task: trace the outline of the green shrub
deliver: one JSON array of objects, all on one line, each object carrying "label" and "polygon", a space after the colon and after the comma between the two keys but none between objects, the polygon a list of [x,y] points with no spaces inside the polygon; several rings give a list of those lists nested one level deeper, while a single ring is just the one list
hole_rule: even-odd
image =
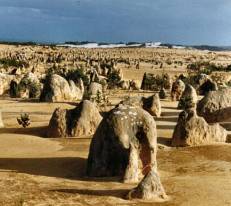
[{"label": "green shrub", "polygon": [[228,67],[218,66],[213,63],[205,62],[194,62],[196,63],[189,64],[187,67],[188,70],[192,70],[194,72],[199,73],[203,73],[208,75],[215,71],[226,71]]},{"label": "green shrub", "polygon": [[121,77],[119,76],[119,72],[115,71],[112,71],[108,76],[108,84],[110,88],[117,87],[119,84],[121,80]]},{"label": "green shrub", "polygon": [[25,114],[21,114],[19,119],[18,117],[17,120],[17,121],[19,125],[21,125],[25,128],[30,125],[30,118],[28,113],[23,113]]},{"label": "green shrub", "polygon": [[52,74],[56,74],[61,76],[67,80],[67,81],[71,80],[75,82],[76,83],[78,82],[80,78],[81,78],[85,86],[89,85],[89,80],[88,76],[84,73],[84,69],[83,68],[79,68],[73,69],[68,70],[64,68],[57,67],[54,65],[46,71],[46,77],[44,81],[42,82],[45,83],[47,81],[49,81],[49,79]]},{"label": "green shrub", "polygon": [[142,83],[141,88],[145,90],[156,90],[156,91],[161,89],[162,88],[166,89],[170,89],[171,85],[170,84],[170,78],[168,74],[163,74],[159,75],[149,74],[145,73],[143,79]]},{"label": "green shrub", "polygon": [[25,61],[13,59],[7,58],[1,58],[0,60],[0,64],[3,65],[4,68],[13,67],[21,68],[24,67],[28,68],[29,67],[29,63],[25,62]]},{"label": "green shrub", "polygon": [[29,91],[29,98],[35,98],[39,96],[40,94],[40,87],[39,83],[33,82],[26,78],[22,79],[18,85],[16,96],[18,96],[19,92],[21,91],[25,91],[27,88]]},{"label": "green shrub", "polygon": [[80,78],[81,78],[85,86],[89,85],[89,79],[87,75],[85,74],[83,69],[81,68],[77,68],[79,69],[74,69],[67,71],[67,73],[63,75],[60,76],[62,76],[66,79],[68,80],[72,80],[76,83],[78,82]]}]

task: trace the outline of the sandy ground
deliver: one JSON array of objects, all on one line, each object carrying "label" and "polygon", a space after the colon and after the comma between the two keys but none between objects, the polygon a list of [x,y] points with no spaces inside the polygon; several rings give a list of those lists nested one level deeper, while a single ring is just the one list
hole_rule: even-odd
[{"label": "sandy ground", "polygon": [[[137,201],[128,201],[123,198],[129,190],[135,186],[135,184],[127,184],[121,183],[119,178],[104,178],[90,179],[85,176],[85,169],[90,142],[91,138],[77,139],[50,139],[44,138],[47,124],[54,109],[59,106],[72,109],[73,105],[62,103],[56,104],[29,102],[18,100],[1,99],[0,103],[3,113],[3,118],[6,128],[0,130],[0,205],[25,206],[46,206],[111,205],[148,205],[179,206],[198,205],[223,205],[231,205],[231,159],[230,146],[226,144],[220,144],[200,147],[186,148],[171,148],[167,146],[177,120],[179,111],[175,109],[177,104],[176,102],[162,101],[163,110],[162,117],[156,119],[158,131],[158,140],[159,144],[158,157],[158,166],[162,182],[166,191],[170,198],[170,201],[162,203],[143,202]],[[32,121],[30,127],[25,129],[18,126],[16,119],[22,112],[29,112]]]},{"label": "sandy ground", "polygon": [[[137,184],[125,184],[121,182],[119,178],[102,178],[90,179],[85,176],[85,170],[91,137],[78,139],[74,138],[68,139],[51,139],[45,138],[46,134],[46,128],[52,113],[56,107],[69,108],[73,108],[76,104],[60,103],[39,103],[33,100],[29,101],[14,99],[0,98],[0,106],[2,109],[5,128],[0,129],[0,206],[82,206],[109,205],[123,206],[127,205],[131,206],[142,205],[147,206],[151,205],[176,206],[216,206],[231,205],[231,145],[224,144],[187,148],[172,148],[168,146],[180,111],[176,109],[177,102],[171,102],[167,100],[162,101],[162,116],[159,118],[155,118],[157,124],[159,149],[157,157],[158,161],[158,168],[163,185],[170,198],[168,202],[161,203],[143,202],[135,200],[131,201],[125,200],[125,195]],[[169,72],[173,75],[186,72],[182,66],[176,68],[166,69],[153,69],[151,64],[142,64],[140,70],[130,69],[121,65],[125,79],[133,79],[141,83],[144,72],[157,73]],[[110,91],[110,100],[114,105],[125,96],[144,96],[151,95],[151,93],[135,92],[126,92]],[[198,53],[198,51],[186,51],[191,54],[185,56],[185,51],[173,51],[177,54],[167,53],[171,50],[163,50],[163,56],[182,59],[182,52],[186,59]],[[18,124],[16,118],[25,112],[29,113],[31,120],[31,125],[27,128],[21,128]],[[226,56],[231,54],[218,53],[216,61],[222,61],[225,54],[225,61],[228,61]],[[231,130],[231,123],[222,123],[225,127]],[[9,48],[0,45],[0,51]],[[151,52],[156,50],[146,50],[144,51]],[[202,55],[207,55],[204,51]],[[139,51],[142,54],[144,50]]]}]

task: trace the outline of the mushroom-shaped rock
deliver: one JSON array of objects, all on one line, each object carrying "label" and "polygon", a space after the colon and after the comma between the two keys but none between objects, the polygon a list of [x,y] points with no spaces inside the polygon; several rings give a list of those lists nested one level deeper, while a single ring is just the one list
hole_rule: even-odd
[{"label": "mushroom-shaped rock", "polygon": [[[157,165],[156,161],[157,143],[157,135],[155,122],[152,116],[147,112],[141,108],[122,104],[120,104],[108,113],[104,118],[100,124],[93,137],[90,147],[87,166],[87,175],[92,177],[113,176],[121,176],[124,182],[137,182],[140,176],[146,175],[142,181],[147,183],[144,183],[151,186],[149,187],[138,187],[146,194],[150,193],[161,197],[165,195],[164,190],[158,186],[160,186],[159,182],[156,182],[155,178],[151,178],[153,171],[157,176]],[[143,196],[136,196],[135,198],[141,198],[145,199],[150,197],[148,194]],[[133,195],[128,195],[132,198],[133,198]],[[159,193],[155,191],[163,191]],[[152,189],[156,187],[156,190]]]},{"label": "mushroom-shaped rock", "polygon": [[46,80],[40,97],[40,101],[48,102],[52,102],[69,101],[81,100],[84,92],[84,88],[83,85],[80,79],[80,85],[78,88],[74,87],[72,80],[69,85],[68,81],[62,77],[56,74],[54,74],[46,78]]},{"label": "mushroom-shaped rock", "polygon": [[94,134],[94,133],[102,119],[102,118],[95,104],[87,100],[85,100],[79,104],[76,108],[69,110],[63,110],[59,108],[55,110],[49,123],[47,136],[50,137],[74,137],[85,136]]},{"label": "mushroom-shaped rock", "polygon": [[227,135],[227,131],[222,127],[218,124],[209,125],[204,119],[203,117],[198,117],[195,110],[193,109],[194,110],[189,110],[181,112],[179,115],[178,121],[176,127],[175,127],[172,139],[172,146],[193,146],[210,144],[218,142],[226,142]]},{"label": "mushroom-shaped rock", "polygon": [[174,82],[173,81],[171,92],[171,97],[173,101],[178,100],[180,100],[180,98],[185,88],[185,85],[183,81],[179,79],[177,80]]},{"label": "mushroom-shaped rock", "polygon": [[212,91],[205,95],[204,98],[199,101],[197,105],[197,109],[198,115],[204,117],[207,122],[212,123],[217,122],[226,121],[231,119],[231,89],[229,88],[227,88],[222,90],[216,91]]},{"label": "mushroom-shaped rock", "polygon": [[155,94],[147,98],[143,98],[143,108],[147,111],[153,116],[155,116],[160,117],[161,113],[161,105],[159,95],[158,93]]},{"label": "mushroom-shaped rock", "polygon": [[178,109],[184,109],[195,108],[197,103],[198,99],[196,91],[191,85],[187,84],[186,83],[185,89],[182,95],[178,104]]}]

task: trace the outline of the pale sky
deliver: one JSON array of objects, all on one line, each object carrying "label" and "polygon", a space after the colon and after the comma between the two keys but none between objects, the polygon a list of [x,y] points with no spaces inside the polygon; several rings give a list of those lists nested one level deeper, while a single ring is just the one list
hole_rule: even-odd
[{"label": "pale sky", "polygon": [[231,0],[0,0],[0,40],[23,41],[52,42],[80,41],[118,42],[122,41],[126,42],[133,41],[145,42],[150,41],[160,41],[166,43],[187,44],[191,45],[195,44],[224,45],[231,45]]}]

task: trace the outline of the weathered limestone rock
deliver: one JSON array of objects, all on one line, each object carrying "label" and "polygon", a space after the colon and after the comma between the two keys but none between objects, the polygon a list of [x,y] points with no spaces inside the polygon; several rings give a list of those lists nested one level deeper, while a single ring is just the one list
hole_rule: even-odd
[{"label": "weathered limestone rock", "polygon": [[128,195],[127,196],[128,199],[140,199],[156,201],[163,201],[168,199],[168,198],[161,183],[158,173],[154,170],[151,170],[143,179],[138,185],[137,187],[130,191]]},{"label": "weathered limestone rock", "polygon": [[64,137],[68,137],[70,132],[68,130],[68,126],[69,122],[67,118],[68,118],[68,110],[63,109],[59,108],[56,108],[50,120],[47,131],[47,136],[53,138]]},{"label": "weathered limestone rock", "polygon": [[196,78],[196,83],[197,83],[199,87],[209,80],[211,78],[206,74],[200,73],[202,74],[197,75]]},{"label": "weathered limestone rock", "polygon": [[72,101],[81,100],[84,92],[84,88],[82,80],[80,80],[79,86],[75,85],[73,81],[70,81],[70,86],[67,80],[60,76],[56,74],[54,74],[50,76],[45,83],[40,97],[40,101],[49,102],[53,102]]},{"label": "weathered limestone rock", "polygon": [[183,81],[178,79],[178,81],[177,79],[174,83],[173,81],[171,92],[171,97],[173,101],[178,100],[176,101],[180,100],[180,98],[185,88],[185,85]]},{"label": "weathered limestone rock", "polygon": [[108,84],[106,79],[102,79],[100,82],[100,83],[102,86],[102,91],[105,92],[106,92],[108,88]]},{"label": "weathered limestone rock", "polygon": [[[18,83],[14,80],[11,81],[10,88],[10,94],[13,96],[11,97],[28,98],[36,98],[40,96],[41,92],[41,85],[39,80],[37,76],[33,73],[30,72],[28,73],[22,77],[22,78],[17,85],[16,83]],[[15,97],[14,95],[15,93]]]},{"label": "weathered limestone rock", "polygon": [[159,92],[159,95],[160,99],[165,99],[167,95],[166,90],[163,88],[161,88]]},{"label": "weathered limestone rock", "polygon": [[217,91],[218,89],[217,83],[213,81],[210,79],[209,79],[203,83],[198,89],[198,93],[201,95],[206,95],[208,92],[213,91]]},{"label": "weathered limestone rock", "polygon": [[103,92],[102,85],[101,84],[96,82],[92,82],[89,87],[88,91],[89,95],[94,97],[98,94],[102,94]]},{"label": "weathered limestone rock", "polygon": [[27,79],[26,80],[31,82],[40,83],[39,79],[38,79],[37,75],[31,72],[27,73],[23,78],[23,79]]},{"label": "weathered limestone rock", "polygon": [[22,88],[18,91],[17,96],[17,97],[25,99],[28,99],[30,95],[30,93],[29,88],[24,87],[20,87]]},{"label": "weathered limestone rock", "polygon": [[10,97],[14,98],[17,97],[18,93],[18,81],[16,80],[11,80],[10,85],[10,90],[9,91]]},{"label": "weathered limestone rock", "polygon": [[159,97],[159,95],[157,93],[153,95],[146,98],[144,97],[129,97],[119,103],[131,106],[139,107],[142,108],[148,112],[153,116],[155,116],[160,117],[161,113],[161,105]]},{"label": "weathered limestone rock", "polygon": [[129,82],[128,81],[124,81],[124,80],[120,82],[120,87],[124,90],[128,90],[129,88]]},{"label": "weathered limestone rock", "polygon": [[140,86],[139,85],[135,80],[131,80],[129,83],[129,88],[132,90],[140,90]]},{"label": "weathered limestone rock", "polygon": [[[165,198],[165,193],[161,185],[158,177],[155,178],[153,175],[158,176],[157,171],[156,155],[157,149],[157,135],[155,122],[152,116],[141,108],[123,104],[122,103],[108,113],[101,122],[93,137],[90,147],[87,166],[87,175],[92,177],[115,176],[121,176],[124,182],[137,182],[140,176],[145,176],[144,178],[138,187],[138,194],[145,194],[143,195],[136,195],[136,189],[133,190],[127,195],[131,198],[136,198],[149,199],[155,197]],[[148,185],[144,186],[141,185]]]},{"label": "weathered limestone rock", "polygon": [[75,81],[70,80],[69,82],[70,92],[71,90],[71,95],[73,100],[82,100],[84,93],[84,85],[82,79],[79,79],[79,80],[76,85],[74,82]]},{"label": "weathered limestone rock", "polygon": [[13,81],[14,75],[11,75],[0,73],[0,95],[2,95],[7,92],[10,88],[10,83],[12,79]]},{"label": "weathered limestone rock", "polygon": [[187,84],[186,83],[185,89],[182,95],[178,104],[178,109],[184,109],[195,108],[197,103],[198,99],[196,91],[191,85]]},{"label": "weathered limestone rock", "polygon": [[130,97],[127,97],[119,103],[121,104],[135,107],[139,107],[143,108],[143,97],[137,96],[132,96],[134,97],[128,96]]},{"label": "weathered limestone rock", "polygon": [[216,91],[212,91],[207,94],[204,98],[199,101],[197,105],[197,109],[198,115],[204,117],[206,121],[210,123],[217,122],[226,121],[231,119],[231,89],[229,88],[227,88],[222,90]]},{"label": "weathered limestone rock", "polygon": [[155,90],[153,91],[159,90],[162,86],[162,88],[170,90],[171,86],[172,85],[170,76],[166,73],[161,75],[157,75],[150,73],[144,73],[143,78],[141,85],[141,89],[146,90]]},{"label": "weathered limestone rock", "polygon": [[161,113],[161,105],[159,95],[158,93],[155,94],[147,98],[143,98],[143,108],[147,111],[153,116],[155,116],[160,117]]},{"label": "weathered limestone rock", "polygon": [[90,73],[90,82],[99,82],[99,75],[96,69],[92,67]]},{"label": "weathered limestone rock", "polygon": [[79,104],[75,109],[67,110],[63,110],[59,108],[55,110],[49,123],[47,136],[50,137],[73,137],[86,136],[94,134],[94,133],[102,119],[102,118],[95,104],[87,100],[85,100]]},{"label": "weathered limestone rock", "polygon": [[216,142],[226,142],[227,135],[227,131],[222,127],[218,124],[209,125],[202,117],[198,117],[195,110],[187,110],[189,111],[184,111],[180,113],[176,127],[175,127],[172,139],[172,146],[194,146],[199,145],[212,144]]}]

